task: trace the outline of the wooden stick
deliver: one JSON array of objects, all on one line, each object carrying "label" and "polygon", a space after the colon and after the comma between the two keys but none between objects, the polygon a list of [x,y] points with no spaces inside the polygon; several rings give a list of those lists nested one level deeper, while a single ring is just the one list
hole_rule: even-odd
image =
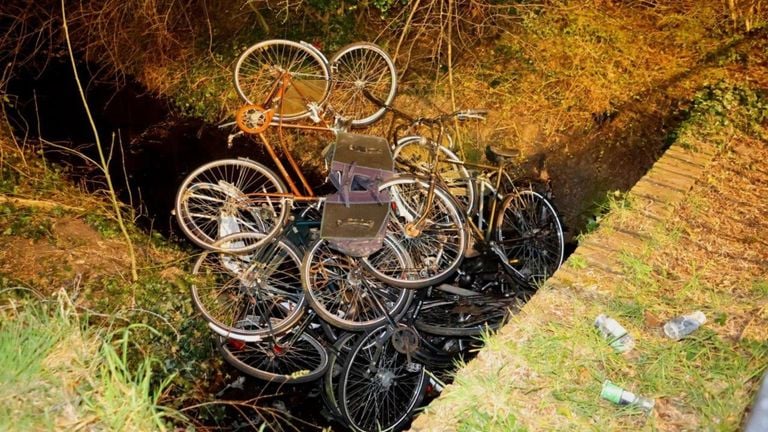
[{"label": "wooden stick", "polygon": [[49,201],[29,199],[15,197],[3,195],[0,195],[0,203],[6,203],[15,204],[26,207],[30,207],[41,208],[49,210],[57,207],[65,210],[76,211],[85,211],[85,208],[71,206],[55,202]]}]

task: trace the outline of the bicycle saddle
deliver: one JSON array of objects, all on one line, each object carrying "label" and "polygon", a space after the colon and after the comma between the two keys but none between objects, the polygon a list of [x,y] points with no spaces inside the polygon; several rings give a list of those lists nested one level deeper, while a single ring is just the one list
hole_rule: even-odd
[{"label": "bicycle saddle", "polygon": [[486,157],[489,161],[494,162],[498,162],[504,159],[508,159],[517,158],[520,156],[520,151],[517,149],[503,149],[489,144],[486,148]]}]

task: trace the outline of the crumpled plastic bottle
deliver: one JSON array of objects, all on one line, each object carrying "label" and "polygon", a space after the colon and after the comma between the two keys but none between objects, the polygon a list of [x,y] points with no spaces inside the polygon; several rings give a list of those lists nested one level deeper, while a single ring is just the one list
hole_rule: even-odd
[{"label": "crumpled plastic bottle", "polygon": [[692,333],[693,332],[706,322],[706,316],[700,311],[695,311],[693,313],[677,317],[672,319],[666,323],[664,325],[663,329],[666,336],[674,340],[679,340]]},{"label": "crumpled plastic bottle", "polygon": [[603,337],[607,339],[611,347],[618,352],[624,353],[632,349],[635,345],[634,339],[629,334],[625,328],[614,319],[609,317],[604,314],[600,314],[596,319],[594,325],[599,330]]}]

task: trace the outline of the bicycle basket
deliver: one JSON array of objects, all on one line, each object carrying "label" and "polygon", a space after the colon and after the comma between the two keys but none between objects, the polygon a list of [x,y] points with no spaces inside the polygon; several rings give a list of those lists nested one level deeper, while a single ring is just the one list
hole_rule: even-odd
[{"label": "bicycle basket", "polygon": [[327,197],[323,212],[320,233],[321,238],[328,240],[331,247],[347,255],[358,257],[368,256],[382,247],[390,208],[390,198],[388,193],[378,191],[380,185],[394,176],[392,155],[386,140],[379,137],[346,133],[340,133],[334,148],[329,177],[338,192]]}]

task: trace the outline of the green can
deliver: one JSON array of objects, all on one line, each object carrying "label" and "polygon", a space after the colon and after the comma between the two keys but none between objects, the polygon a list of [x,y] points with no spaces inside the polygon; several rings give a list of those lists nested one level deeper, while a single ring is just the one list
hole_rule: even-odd
[{"label": "green can", "polygon": [[602,385],[601,396],[604,399],[619,405],[623,405],[634,406],[639,408],[649,414],[653,409],[655,402],[653,399],[638,396],[631,392],[625,390],[621,387],[613,383],[609,380],[605,380]]}]

